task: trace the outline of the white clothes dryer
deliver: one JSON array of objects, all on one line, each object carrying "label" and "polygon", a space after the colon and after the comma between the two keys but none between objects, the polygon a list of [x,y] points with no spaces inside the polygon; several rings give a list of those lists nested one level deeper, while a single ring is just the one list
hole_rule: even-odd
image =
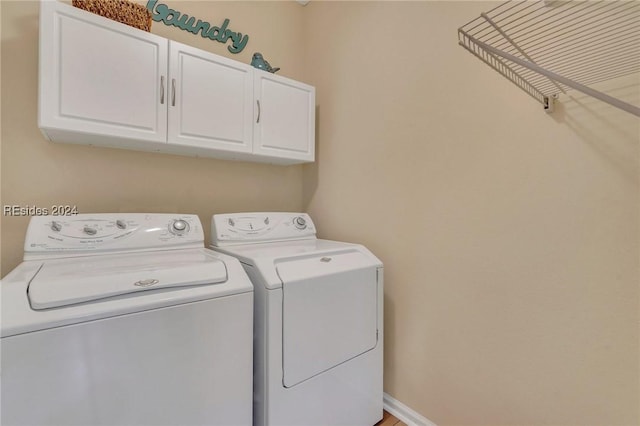
[{"label": "white clothes dryer", "polygon": [[252,396],[252,341],[253,287],[236,259],[204,248],[204,236],[198,216],[177,214],[85,214],[68,217],[32,217],[28,228],[23,262],[1,281],[1,423],[7,425],[245,425],[251,424]]},{"label": "white clothes dryer", "polygon": [[254,284],[255,307],[254,319],[254,425],[284,426],[331,425],[372,426],[383,417],[383,265],[370,251],[360,245],[317,239],[313,222],[308,215],[293,213],[241,213],[213,215],[212,222],[213,249],[237,257]]}]

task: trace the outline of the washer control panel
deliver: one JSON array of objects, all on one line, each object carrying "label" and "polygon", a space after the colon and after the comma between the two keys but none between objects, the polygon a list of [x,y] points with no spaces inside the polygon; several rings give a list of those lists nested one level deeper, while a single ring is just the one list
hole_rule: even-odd
[{"label": "washer control panel", "polygon": [[166,214],[116,213],[112,214],[80,214],[73,216],[35,216],[30,220],[25,243],[25,259],[54,256],[63,252],[87,254],[94,252],[140,251],[190,247],[204,247],[204,236],[200,220],[196,215]]},{"label": "washer control panel", "polygon": [[316,239],[315,227],[310,217],[304,213],[293,213],[269,212],[267,213],[250,213],[220,214],[212,216],[212,245],[217,246],[240,244],[246,244],[256,242],[272,242],[303,239]]}]

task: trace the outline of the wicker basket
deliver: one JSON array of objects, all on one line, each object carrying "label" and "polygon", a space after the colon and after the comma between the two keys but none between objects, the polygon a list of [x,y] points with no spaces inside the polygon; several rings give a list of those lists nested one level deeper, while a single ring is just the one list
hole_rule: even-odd
[{"label": "wicker basket", "polygon": [[151,28],[151,24],[152,20],[150,11],[143,5],[133,3],[127,0],[72,0],[72,5],[74,6],[139,29],[149,32]]}]

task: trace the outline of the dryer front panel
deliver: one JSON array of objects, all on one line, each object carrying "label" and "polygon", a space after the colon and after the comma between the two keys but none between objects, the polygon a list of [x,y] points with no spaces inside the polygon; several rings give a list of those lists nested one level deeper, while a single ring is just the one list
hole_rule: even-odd
[{"label": "dryer front panel", "polygon": [[360,252],[350,251],[333,255],[317,256],[277,263],[277,271],[283,283],[283,383],[285,387],[291,387],[374,348],[377,343],[377,286],[376,267]]}]

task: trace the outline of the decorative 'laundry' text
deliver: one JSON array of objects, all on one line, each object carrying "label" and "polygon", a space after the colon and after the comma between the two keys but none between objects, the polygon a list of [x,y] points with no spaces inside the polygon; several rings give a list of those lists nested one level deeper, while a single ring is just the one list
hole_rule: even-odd
[{"label": "decorative 'laundry' text", "polygon": [[148,0],[146,7],[151,12],[153,20],[157,22],[162,21],[165,25],[174,26],[186,31],[196,34],[200,33],[203,38],[207,38],[224,44],[231,39],[231,44],[226,48],[232,53],[239,53],[244,49],[250,36],[228,29],[229,19],[224,20],[221,26],[213,26],[208,22],[200,20],[195,18],[172,9],[166,5],[161,3],[157,3],[158,0]]}]

